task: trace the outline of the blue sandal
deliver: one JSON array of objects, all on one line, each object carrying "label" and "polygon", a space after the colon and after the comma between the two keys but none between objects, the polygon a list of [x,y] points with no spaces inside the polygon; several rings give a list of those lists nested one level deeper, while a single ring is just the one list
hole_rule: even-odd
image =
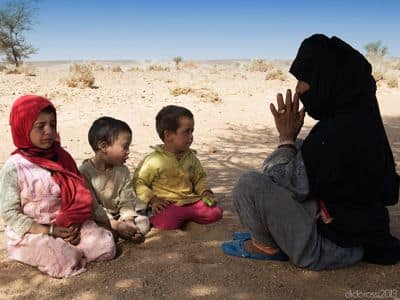
[{"label": "blue sandal", "polygon": [[235,232],[232,234],[233,240],[247,240],[251,239],[251,233],[249,232]]},{"label": "blue sandal", "polygon": [[238,257],[255,259],[260,260],[285,261],[289,260],[288,259],[288,256],[281,251],[274,255],[270,255],[258,253],[248,252],[244,247],[244,242],[247,240],[245,239],[234,240],[222,243],[221,248],[224,253],[229,255]]}]

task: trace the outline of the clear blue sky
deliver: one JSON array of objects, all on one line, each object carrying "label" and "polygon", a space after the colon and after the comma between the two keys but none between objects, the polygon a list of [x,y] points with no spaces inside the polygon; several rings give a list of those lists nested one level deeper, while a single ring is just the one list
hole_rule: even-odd
[{"label": "clear blue sky", "polygon": [[301,41],[306,37],[314,33],[320,33],[339,36],[364,53],[363,46],[369,42],[380,40],[389,48],[389,56],[400,56],[400,0],[321,0],[317,1],[285,0],[268,1],[240,0],[221,1],[215,0],[156,1],[91,0],[42,0],[38,2],[37,23],[32,31],[25,34],[27,40],[40,50],[30,60],[90,60],[99,59],[168,60],[179,55],[187,59],[244,59],[248,58],[289,59],[293,58]]}]

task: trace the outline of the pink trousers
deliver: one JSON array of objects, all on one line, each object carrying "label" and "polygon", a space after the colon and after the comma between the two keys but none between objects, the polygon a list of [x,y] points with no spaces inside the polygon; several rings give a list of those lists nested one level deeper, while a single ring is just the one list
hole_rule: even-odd
[{"label": "pink trousers", "polygon": [[217,221],[222,218],[223,213],[221,208],[215,205],[211,207],[207,206],[203,201],[200,200],[194,203],[182,206],[178,206],[171,204],[158,214],[155,215],[150,218],[150,221],[153,226],[159,229],[166,230],[171,230],[180,228],[185,222],[192,221],[201,224],[209,224]]}]

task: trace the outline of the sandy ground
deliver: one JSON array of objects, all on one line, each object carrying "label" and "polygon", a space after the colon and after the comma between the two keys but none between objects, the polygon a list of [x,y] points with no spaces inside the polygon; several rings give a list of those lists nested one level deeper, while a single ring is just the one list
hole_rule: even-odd
[{"label": "sandy ground", "polygon": [[[87,139],[87,132],[92,121],[103,115],[114,116],[129,123],[134,132],[131,156],[127,164],[132,171],[143,156],[150,151],[149,146],[159,143],[154,127],[154,116],[164,105],[175,104],[188,107],[195,115],[195,139],[192,147],[198,151],[198,155],[209,175],[210,181],[224,208],[224,218],[219,223],[205,226],[190,224],[182,230],[167,232],[152,231],[143,244],[135,245],[125,242],[118,243],[119,255],[115,260],[106,263],[90,264],[86,273],[70,279],[54,279],[42,274],[34,268],[7,259],[3,234],[4,225],[0,219],[0,299],[55,299],[60,298],[83,299],[178,299],[200,298],[213,299],[291,299],[400,298],[400,265],[383,267],[361,263],[346,269],[316,272],[300,269],[287,262],[279,263],[247,260],[225,256],[220,249],[221,242],[231,238],[231,232],[242,229],[233,211],[231,200],[231,190],[239,175],[249,169],[258,169],[266,155],[276,147],[277,137],[267,103],[274,101],[276,93],[294,87],[295,81],[287,74],[287,81],[265,80],[265,73],[245,71],[244,62],[202,63],[194,67],[168,71],[128,71],[133,64],[128,62],[119,63],[124,72],[112,72],[106,67],[112,64],[103,62],[106,69],[94,72],[96,80],[94,89],[68,88],[61,80],[67,75],[68,63],[42,63],[36,65],[36,77],[0,74],[0,167],[13,149],[8,124],[8,117],[11,104],[18,96],[29,93],[41,94],[53,99],[58,110],[59,128],[64,146],[79,163],[91,155]],[[381,110],[396,160],[400,161],[400,89],[390,89],[382,85],[378,91]],[[207,89],[217,93],[221,102],[210,102],[208,96],[202,97],[196,92],[178,96],[171,95],[170,90],[177,88]],[[391,210],[393,232],[400,238],[400,209],[396,205]],[[305,136],[314,123],[308,118],[300,135]]]}]

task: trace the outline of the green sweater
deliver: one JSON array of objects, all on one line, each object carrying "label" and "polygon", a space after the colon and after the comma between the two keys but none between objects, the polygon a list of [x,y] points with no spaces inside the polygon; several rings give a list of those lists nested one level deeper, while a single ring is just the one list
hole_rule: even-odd
[{"label": "green sweater", "polygon": [[189,149],[178,159],[175,154],[165,151],[161,145],[155,147],[153,152],[146,156],[136,169],[133,180],[134,189],[138,198],[147,205],[153,196],[160,197],[170,201],[179,206],[196,202],[200,199],[203,192],[209,189],[205,173],[198,159],[194,150]]}]

